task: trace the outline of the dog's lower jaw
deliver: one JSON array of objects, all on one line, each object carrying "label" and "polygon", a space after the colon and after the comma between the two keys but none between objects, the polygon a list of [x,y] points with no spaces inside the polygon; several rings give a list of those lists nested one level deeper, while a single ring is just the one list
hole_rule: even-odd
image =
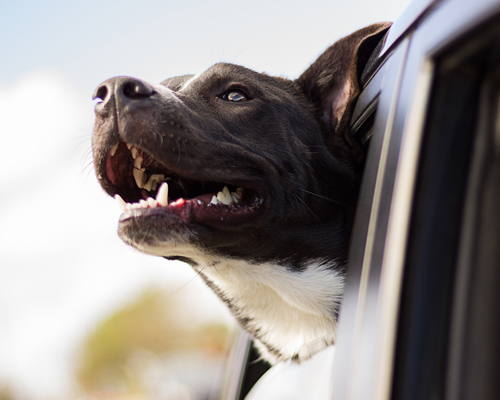
[{"label": "dog's lower jaw", "polygon": [[187,229],[176,229],[175,224],[158,236],[158,227],[152,226],[147,228],[134,219],[129,219],[119,224],[119,235],[124,242],[144,253],[169,258],[187,260],[231,311],[244,329],[250,333],[263,358],[272,363],[291,359],[297,362],[303,361],[334,342],[336,335],[337,317],[344,284],[344,266],[331,259],[312,259],[293,266],[291,262],[251,261],[211,253],[202,244],[197,245],[197,234]]}]

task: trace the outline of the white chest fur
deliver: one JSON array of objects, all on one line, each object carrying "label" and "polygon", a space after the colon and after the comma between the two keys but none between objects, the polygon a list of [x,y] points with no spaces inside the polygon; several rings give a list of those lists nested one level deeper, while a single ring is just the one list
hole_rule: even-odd
[{"label": "white chest fur", "polygon": [[310,263],[299,272],[289,269],[285,266],[268,263],[256,264],[238,260],[219,260],[217,264],[200,268],[201,272],[223,299],[229,302],[238,318],[243,321],[247,330],[257,337],[256,344],[264,358],[272,363],[290,358],[305,360],[318,351],[333,343],[335,339],[337,323],[335,319],[340,303],[344,281],[342,274],[335,269],[333,262],[314,261]]},{"label": "white chest fur", "polygon": [[335,261],[312,260],[298,272],[281,264],[269,263],[255,263],[208,255],[192,246],[183,244],[185,240],[179,242],[167,245],[145,246],[135,245],[138,249],[147,253],[162,256],[181,254],[195,261],[198,266],[194,268],[202,275],[223,301],[225,301],[243,326],[253,336],[255,344],[264,358],[271,363],[291,359],[299,361],[308,359],[317,352],[334,343],[336,335],[337,322],[335,317],[338,313],[344,285],[344,278]]}]

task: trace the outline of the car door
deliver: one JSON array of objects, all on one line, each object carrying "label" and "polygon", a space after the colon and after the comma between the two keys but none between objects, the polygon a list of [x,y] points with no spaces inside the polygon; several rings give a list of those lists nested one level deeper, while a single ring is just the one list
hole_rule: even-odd
[{"label": "car door", "polygon": [[[328,382],[332,400],[444,399],[449,400],[496,399],[500,398],[500,225],[500,0],[415,0],[401,18],[395,22],[372,56],[361,78],[364,88],[353,115],[351,131],[368,149],[351,244],[348,271],[331,378]],[[256,361],[247,337],[242,333],[232,355],[232,371],[222,399],[243,399],[251,387],[268,367]]]}]

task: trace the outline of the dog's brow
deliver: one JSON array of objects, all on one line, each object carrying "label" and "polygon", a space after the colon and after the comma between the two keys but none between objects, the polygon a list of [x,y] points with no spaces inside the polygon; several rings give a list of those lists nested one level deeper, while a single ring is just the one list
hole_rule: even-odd
[{"label": "dog's brow", "polygon": [[179,91],[183,91],[184,90],[195,80],[202,74],[200,73],[198,73],[183,84]]}]

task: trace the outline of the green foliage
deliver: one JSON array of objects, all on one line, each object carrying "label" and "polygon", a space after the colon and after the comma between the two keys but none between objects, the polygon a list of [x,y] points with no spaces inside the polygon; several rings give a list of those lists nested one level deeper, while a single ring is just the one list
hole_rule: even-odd
[{"label": "green foliage", "polygon": [[[201,326],[191,323],[187,324],[182,314],[187,312],[174,296],[165,294],[161,289],[150,289],[141,294],[136,300],[104,319],[88,337],[83,347],[76,372],[76,378],[82,388],[88,392],[94,392],[101,389],[112,380],[111,376],[125,375],[127,362],[134,353],[145,351],[159,355],[195,349],[202,351],[219,354],[223,351],[228,334],[228,328],[223,325],[214,324],[207,326]],[[115,378],[123,385],[128,386],[126,392],[137,390],[137,385],[132,376],[128,378]]]}]

